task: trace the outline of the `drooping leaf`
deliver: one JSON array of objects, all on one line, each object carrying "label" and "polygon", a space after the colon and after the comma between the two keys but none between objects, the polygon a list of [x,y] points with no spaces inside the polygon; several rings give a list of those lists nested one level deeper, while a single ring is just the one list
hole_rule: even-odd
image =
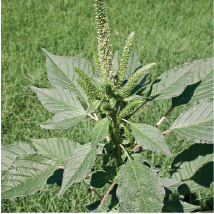
[{"label": "drooping leaf", "polygon": [[135,49],[131,54],[129,59],[128,62],[128,63],[125,74],[125,79],[127,79],[127,80],[131,78],[134,72],[142,66],[139,60],[138,61],[137,52]]},{"label": "drooping leaf", "polygon": [[85,119],[87,115],[85,110],[77,109],[72,109],[74,110],[69,110],[57,113],[53,117],[49,119],[45,122],[39,125],[43,128],[48,129],[67,129],[71,127],[84,120],[84,117]]},{"label": "drooping leaf", "polygon": [[176,212],[176,213],[180,212],[189,213],[197,209],[200,209],[200,206],[193,205],[182,201],[170,201],[166,204],[165,204],[163,209],[162,212]]},{"label": "drooping leaf", "polygon": [[19,196],[23,196],[32,194],[36,192],[42,188],[46,183],[47,179],[51,176],[57,167],[58,163],[57,162],[44,157],[35,154],[31,155],[26,155],[18,157],[14,162],[12,167],[2,176],[1,185],[1,197],[5,199],[11,199]]},{"label": "drooping leaf", "polygon": [[15,142],[15,143],[7,145],[2,145],[1,148],[1,171],[4,171],[11,167],[14,161],[18,156],[30,154],[35,154],[35,150],[29,145],[23,142]]},{"label": "drooping leaf", "polygon": [[206,58],[208,59],[197,60],[191,63],[182,65],[171,70],[165,72],[158,77],[154,82],[152,86],[152,90],[150,95],[156,97],[156,100],[167,99],[180,95],[188,85],[192,85],[204,79],[213,69],[213,58]]},{"label": "drooping leaf", "polygon": [[43,156],[47,157],[51,159],[61,160],[62,161],[67,160],[67,158],[71,156],[76,148],[77,148],[81,145],[78,143],[76,143],[64,138],[50,138],[48,139],[32,139],[32,141],[37,151],[37,153]]},{"label": "drooping leaf", "polygon": [[188,109],[179,116],[170,128],[170,130],[172,130],[184,137],[191,140],[195,141],[197,143],[213,143],[213,103],[205,99],[206,100],[201,100],[200,103],[195,103]]},{"label": "drooping leaf", "polygon": [[101,120],[96,122],[95,125],[92,130],[91,134],[91,138],[92,144],[93,146],[97,145],[97,143],[105,139],[105,138],[108,134],[109,130],[109,123],[107,118],[105,118]]},{"label": "drooping leaf", "polygon": [[42,88],[31,87],[32,90],[37,94],[38,98],[42,104],[46,109],[52,113],[59,113],[59,112],[72,110],[79,109],[84,111],[84,109],[81,104],[76,95],[76,94],[68,89],[64,89],[57,87],[58,88],[45,89],[47,88],[41,89]]},{"label": "drooping leaf", "polygon": [[152,170],[146,166],[140,161],[136,160],[129,160],[126,164],[121,173],[120,173],[118,185],[117,194],[119,200],[120,206],[120,212],[132,212],[130,213],[140,212],[144,213],[151,212],[161,212],[163,205],[164,196],[165,192],[163,187],[161,184],[160,179],[156,173]]},{"label": "drooping leaf", "polygon": [[179,189],[179,192],[184,194],[188,194],[190,192],[195,192],[201,189],[209,187],[213,180],[213,145],[211,144],[194,144],[187,149],[182,152],[178,155],[176,157],[173,162],[171,166],[171,170],[172,178],[175,179],[183,181],[186,185],[182,185]]},{"label": "drooping leaf", "polygon": [[138,145],[142,146],[143,149],[147,149],[153,151],[163,154],[171,156],[171,153],[168,147],[165,139],[160,130],[155,127],[151,126],[151,125],[135,123],[131,123],[131,127],[133,136],[134,136],[136,141]]},{"label": "drooping leaf", "polygon": [[84,91],[81,87],[77,82],[76,79],[78,79],[79,75],[74,71],[73,67],[76,67],[82,70],[89,76],[91,76],[93,72],[91,67],[90,64],[83,59],[82,58],[70,57],[57,56],[51,53],[44,49],[42,49],[42,50],[46,57],[48,79],[53,86],[56,87],[60,87],[69,89],[75,93],[77,95],[81,102],[85,103],[86,102],[87,104],[88,100],[87,97]]},{"label": "drooping leaf", "polygon": [[65,165],[63,177],[62,185],[60,190],[58,196],[61,196],[73,183],[77,183],[81,181],[86,177],[93,165],[96,157],[95,155],[96,153],[96,148],[95,146],[91,147],[91,143],[89,143],[80,146],[76,149],[71,157],[69,157]]},{"label": "drooping leaf", "polygon": [[179,186],[183,184],[183,182],[179,180],[166,178],[167,177],[163,177],[162,179],[161,177],[161,182],[165,189],[166,193],[166,195],[168,195],[172,193],[173,191],[177,190]]}]

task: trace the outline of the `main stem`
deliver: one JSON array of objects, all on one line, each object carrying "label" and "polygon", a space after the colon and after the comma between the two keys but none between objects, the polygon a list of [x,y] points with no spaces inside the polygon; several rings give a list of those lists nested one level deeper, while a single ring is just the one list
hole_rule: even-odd
[{"label": "main stem", "polygon": [[113,131],[112,136],[111,140],[112,138],[112,143],[115,145],[116,151],[117,165],[120,166],[124,163],[121,156],[122,154],[121,149],[119,145],[121,144],[120,131],[118,121],[116,116],[116,112],[114,110],[111,115],[112,117],[112,123]]}]

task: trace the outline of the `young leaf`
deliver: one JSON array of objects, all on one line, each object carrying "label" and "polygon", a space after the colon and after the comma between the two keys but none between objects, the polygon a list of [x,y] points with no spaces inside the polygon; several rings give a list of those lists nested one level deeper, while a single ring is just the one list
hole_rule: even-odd
[{"label": "young leaf", "polygon": [[93,165],[96,158],[95,153],[96,155],[96,146],[91,147],[91,143],[87,143],[89,144],[82,145],[80,146],[76,149],[71,157],[69,157],[65,165],[63,177],[62,184],[61,188],[58,194],[59,198],[73,183],[77,183],[83,180],[87,175],[90,171]]},{"label": "young leaf", "polygon": [[62,161],[67,160],[68,157],[72,156],[73,153],[75,149],[79,147],[80,145],[79,143],[75,143],[67,139],[63,138],[50,138],[48,139],[32,139],[33,144],[35,147],[37,151],[37,153],[43,156],[53,159],[60,160]]},{"label": "young leaf", "polygon": [[109,130],[109,123],[107,118],[105,118],[95,123],[95,125],[92,129],[91,136],[92,145],[95,146],[97,145],[97,143],[105,139],[105,138],[108,134]]},{"label": "young leaf", "polygon": [[152,86],[152,91],[150,95],[153,96],[157,96],[155,100],[168,99],[180,95],[188,85],[192,85],[204,79],[213,69],[213,58],[206,58],[208,59],[197,60],[190,64],[185,64],[181,66],[175,68],[171,70],[165,72],[158,77],[154,82]]},{"label": "young leaf", "polygon": [[144,213],[151,212],[160,212],[163,206],[164,194],[165,192],[163,187],[160,182],[160,179],[156,173],[152,170],[146,166],[141,163],[143,162],[136,160],[129,160],[126,164],[121,173],[120,173],[118,185],[117,194],[119,200],[120,206],[120,212],[132,212],[130,213],[140,212]]},{"label": "young leaf", "polygon": [[200,209],[200,206],[193,205],[182,201],[170,201],[166,204],[165,204],[163,209],[162,212],[174,212],[178,213],[180,212],[189,213],[197,209]]},{"label": "young leaf", "polygon": [[92,101],[89,106],[86,112],[86,114],[90,114],[94,111],[96,111],[99,106],[101,102],[100,100],[94,100],[96,101]]},{"label": "young leaf", "polygon": [[84,71],[88,76],[92,76],[92,69],[90,65],[90,63],[86,62],[85,59],[78,58],[74,57],[67,57],[57,56],[51,53],[44,49],[42,49],[42,50],[46,57],[48,79],[53,86],[56,87],[60,87],[69,89],[75,93],[80,100],[81,102],[86,103],[88,102],[87,96],[84,91],[77,82],[76,79],[78,79],[79,75],[74,71],[73,67],[76,67]]},{"label": "young leaf", "polygon": [[206,100],[201,100],[200,103],[195,103],[188,109],[179,116],[170,128],[170,130],[172,130],[184,137],[191,140],[195,141],[197,143],[213,143],[213,103],[205,99]]},{"label": "young leaf", "polygon": [[153,151],[163,154],[171,156],[171,153],[168,147],[165,139],[160,130],[155,127],[151,126],[151,125],[135,123],[131,123],[131,125],[132,133],[135,138],[137,144],[141,146],[142,146],[143,149],[147,149]]},{"label": "young leaf", "polygon": [[84,109],[81,104],[76,95],[76,94],[68,89],[63,89],[58,87],[49,89],[44,88],[44,89],[39,88],[35,87],[31,87],[32,90],[37,94],[38,98],[42,104],[46,109],[52,113],[56,113],[64,111],[67,111],[75,109],[80,109],[84,111]]},{"label": "young leaf", "polygon": [[83,121],[84,117],[85,119],[87,115],[85,110],[77,109],[73,109],[71,110],[60,112],[56,114],[50,119],[49,119],[45,122],[40,125],[42,128],[49,129],[67,129],[73,126],[82,121]]},{"label": "young leaf", "polygon": [[35,154],[35,150],[29,145],[23,142],[15,142],[15,143],[7,145],[2,145],[1,148],[1,171],[4,171],[10,168],[14,161],[18,156],[30,154]]},{"label": "young leaf", "polygon": [[54,161],[38,155],[34,154],[35,155],[26,155],[18,157],[14,162],[12,167],[2,176],[1,185],[1,194],[2,198],[9,199],[16,198],[14,197],[29,195],[34,193],[41,189],[46,183],[48,178],[52,175],[56,168],[57,168],[58,162]]},{"label": "young leaf", "polygon": [[119,56],[119,51],[116,51],[114,55],[113,61],[113,65],[112,65],[114,73],[117,75],[118,75],[119,71],[119,67],[121,59],[120,54]]},{"label": "young leaf", "polygon": [[125,79],[127,80],[131,78],[134,72],[136,72],[141,66],[142,68],[142,66],[139,60],[138,61],[137,52],[135,49],[131,54],[129,59],[128,62],[127,68],[125,74]]},{"label": "young leaf", "polygon": [[184,194],[188,194],[190,192],[195,192],[204,188],[208,188],[212,182],[213,180],[213,145],[209,144],[194,144],[187,149],[182,152],[178,155],[176,157],[173,162],[171,166],[171,170],[172,178],[179,180],[184,181],[186,185],[182,185],[180,190],[180,188],[179,187],[179,192]]}]

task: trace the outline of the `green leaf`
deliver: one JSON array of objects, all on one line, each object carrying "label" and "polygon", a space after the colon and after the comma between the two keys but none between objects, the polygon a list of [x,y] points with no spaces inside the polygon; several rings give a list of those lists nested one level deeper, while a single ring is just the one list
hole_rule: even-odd
[{"label": "green leaf", "polygon": [[127,80],[131,78],[134,72],[136,72],[136,70],[137,70],[142,66],[139,60],[138,61],[137,52],[135,49],[131,54],[129,59],[128,62],[128,63],[125,74],[125,79],[127,79]]},{"label": "green leaf", "polygon": [[174,131],[180,135],[186,138],[194,141],[197,143],[213,143],[213,103],[205,99],[206,100],[201,100],[200,103],[195,103],[188,109],[179,116],[170,128],[170,130]]},{"label": "green leaf", "polygon": [[160,130],[153,126],[145,124],[133,123],[131,123],[131,125],[132,133],[135,138],[137,144],[141,146],[142,146],[143,149],[147,149],[153,151],[163,154],[171,156],[171,153],[168,147],[165,139]]},{"label": "green leaf", "polygon": [[90,63],[86,62],[85,59],[73,57],[69,57],[57,56],[51,53],[44,49],[42,49],[42,50],[46,57],[48,79],[53,86],[56,87],[60,87],[69,89],[75,93],[80,100],[80,101],[84,103],[88,101],[87,97],[84,91],[81,87],[77,82],[76,79],[78,79],[79,75],[74,71],[73,67],[76,67],[82,70],[89,76],[93,75],[92,69],[90,65]]},{"label": "green leaf", "polygon": [[214,76],[213,69],[203,80],[196,83],[192,85],[188,85],[182,94],[177,97],[172,98],[172,107],[174,107],[185,104],[194,102],[199,101],[206,98],[209,99],[213,98],[213,92],[214,88],[213,79],[213,74]]},{"label": "green leaf", "polygon": [[92,101],[89,106],[86,112],[86,114],[90,114],[95,111],[96,111],[99,106],[101,102],[100,100],[94,100],[96,101]]},{"label": "green leaf", "polygon": [[136,160],[129,160],[126,164],[121,173],[120,173],[118,185],[117,194],[119,200],[120,206],[120,212],[130,212],[132,213],[139,212],[145,213],[150,212],[161,212],[163,205],[164,196],[165,192],[163,187],[160,182],[160,179],[156,173],[152,170],[146,166],[141,163],[143,162]]},{"label": "green leaf", "polygon": [[84,109],[81,104],[76,95],[76,94],[68,89],[64,89],[57,87],[58,88],[45,89],[47,88],[41,89],[42,88],[31,87],[32,90],[37,94],[38,98],[42,104],[46,109],[52,113],[56,113],[64,111],[74,110],[77,109],[77,110],[80,109],[83,111],[84,111]]},{"label": "green leaf", "polygon": [[1,197],[5,199],[11,199],[19,196],[23,196],[32,194],[38,191],[39,190],[46,184],[47,180],[53,173],[57,167],[58,163],[57,162],[35,154],[33,155],[27,155],[19,157],[15,160],[12,167],[2,176],[1,185]]},{"label": "green leaf", "polygon": [[176,97],[181,94],[188,85],[192,85],[204,79],[213,69],[213,58],[206,58],[208,59],[197,60],[191,63],[182,65],[171,70],[165,72],[158,77],[154,82],[152,86],[152,91],[150,95],[153,96],[157,96],[156,99],[157,100],[165,99],[169,99],[173,97]]},{"label": "green leaf", "polygon": [[75,143],[67,139],[63,138],[50,138],[48,139],[32,139],[32,141],[37,151],[37,153],[43,156],[53,159],[59,160],[63,161],[68,159],[67,158],[73,154],[74,150],[80,146],[80,144],[79,143]]},{"label": "green leaf", "polygon": [[35,150],[29,145],[23,142],[15,142],[15,143],[7,145],[2,145],[1,148],[1,171],[4,171],[11,167],[14,161],[18,156],[30,154],[35,154]]},{"label": "green leaf", "polygon": [[119,51],[116,51],[114,55],[112,69],[113,67],[113,71],[114,71],[117,76],[119,72],[119,70],[121,58],[119,54]]},{"label": "green leaf", "polygon": [[179,180],[166,178],[167,177],[163,177],[162,179],[161,177],[161,182],[165,189],[166,193],[166,195],[168,195],[172,193],[173,191],[177,190],[179,186],[183,184],[183,182]]},{"label": "green leaf", "polygon": [[94,127],[92,128],[91,137],[92,144],[93,146],[97,145],[97,143],[105,139],[108,134],[109,130],[109,123],[107,118],[105,118],[101,120],[96,122]]},{"label": "green leaf", "polygon": [[175,179],[179,180],[184,181],[186,185],[182,185],[180,190],[180,188],[179,187],[179,192],[184,194],[188,194],[190,192],[195,192],[204,188],[208,188],[212,182],[213,180],[213,145],[209,144],[194,144],[187,149],[182,152],[178,155],[175,158],[171,166],[171,170],[172,178]]},{"label": "green leaf", "polygon": [[212,98],[213,100],[214,92],[213,94],[214,89],[213,78],[214,74],[214,70],[213,70],[207,75],[208,76],[204,78],[201,83],[195,90],[193,96],[191,98],[190,102],[195,102],[200,100],[203,99],[207,98],[210,99]]},{"label": "green leaf", "polygon": [[108,180],[113,180],[114,176],[111,176],[113,175],[103,171],[97,171],[93,173],[91,178],[90,185],[96,188],[101,188],[106,184]]},{"label": "green leaf", "polygon": [[138,100],[142,100],[146,98],[147,97],[145,97],[138,95],[132,95],[134,96],[130,96],[124,99],[124,101],[128,102],[131,101]]},{"label": "green leaf", "polygon": [[164,207],[162,211],[163,212],[176,212],[176,213],[180,212],[189,213],[197,209],[200,209],[200,206],[193,205],[182,201],[170,201],[165,205],[164,206]]},{"label": "green leaf", "polygon": [[73,126],[82,121],[83,121],[84,117],[85,119],[87,115],[85,110],[77,109],[73,109],[75,110],[71,110],[60,112],[56,114],[50,119],[49,119],[45,122],[40,125],[42,128],[49,129],[67,129]]},{"label": "green leaf", "polygon": [[87,143],[89,144],[82,145],[80,146],[76,149],[71,157],[69,157],[65,165],[63,177],[62,185],[58,195],[60,197],[73,183],[77,183],[83,180],[87,175],[90,171],[93,165],[96,158],[95,153],[96,155],[96,147],[91,147],[91,143]]}]

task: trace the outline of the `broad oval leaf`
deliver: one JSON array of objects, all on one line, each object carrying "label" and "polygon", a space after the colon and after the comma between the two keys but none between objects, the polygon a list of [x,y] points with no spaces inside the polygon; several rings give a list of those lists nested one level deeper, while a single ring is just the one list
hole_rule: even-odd
[{"label": "broad oval leaf", "polygon": [[79,109],[73,109],[71,110],[63,111],[56,114],[53,117],[49,119],[45,122],[39,125],[43,128],[48,129],[67,129],[71,127],[84,120],[84,117],[85,119],[87,115],[85,110]]},{"label": "broad oval leaf", "polygon": [[173,162],[171,166],[171,170],[172,178],[179,180],[184,181],[186,185],[182,185],[180,190],[180,188],[179,187],[179,192],[184,194],[188,194],[190,192],[195,192],[201,189],[209,187],[213,180],[213,145],[209,144],[194,144],[187,149],[182,152],[178,155],[176,157]]},{"label": "broad oval leaf", "polygon": [[108,134],[109,130],[109,123],[107,118],[105,118],[101,120],[96,122],[94,127],[92,128],[91,137],[92,144],[93,146],[97,145],[97,143],[105,139],[105,138]]},{"label": "broad oval leaf", "polygon": [[44,49],[42,49],[42,50],[46,57],[48,79],[53,86],[56,87],[60,87],[69,89],[74,92],[77,95],[81,102],[86,103],[88,102],[87,96],[84,91],[81,87],[76,81],[79,77],[79,76],[72,67],[76,67],[82,70],[90,77],[93,73],[91,68],[90,63],[86,62],[85,59],[73,57],[69,57],[57,56],[51,53]]},{"label": "broad oval leaf", "polygon": [[131,127],[133,136],[135,137],[136,143],[146,149],[157,152],[163,154],[171,156],[171,153],[169,149],[165,139],[160,130],[153,126],[145,124],[133,123],[131,123]]},{"label": "broad oval leaf", "polygon": [[18,156],[30,154],[35,154],[35,150],[29,145],[27,143],[21,142],[15,142],[15,143],[7,145],[2,145],[1,148],[1,171],[7,170],[12,165],[14,161]]},{"label": "broad oval leaf", "polygon": [[90,143],[80,146],[76,149],[71,157],[69,157],[65,165],[63,177],[62,184],[61,188],[58,194],[59,198],[73,183],[77,183],[83,180],[87,175],[90,171],[93,165],[96,158],[96,147],[97,146],[91,147],[91,143]]},{"label": "broad oval leaf", "polygon": [[205,99],[206,100],[201,100],[200,103],[195,103],[188,109],[179,116],[170,128],[170,130],[172,130],[184,137],[191,140],[195,141],[197,143],[213,143],[213,103]]},{"label": "broad oval leaf", "polygon": [[154,82],[152,86],[152,91],[150,95],[157,98],[156,99],[156,100],[167,99],[180,95],[188,85],[192,85],[204,79],[213,69],[213,58],[206,58],[208,59],[197,60],[191,63],[185,64],[168,71],[165,72],[158,77]]},{"label": "broad oval leaf", "polygon": [[56,169],[58,164],[57,162],[35,154],[33,155],[27,155],[19,157],[15,160],[12,167],[2,176],[1,185],[1,197],[5,199],[11,199],[19,196],[23,196],[32,194],[38,191],[39,190],[46,184],[47,180],[53,173]]},{"label": "broad oval leaf", "polygon": [[69,90],[70,89],[65,89],[58,87],[49,89],[45,88],[41,89],[42,88],[32,87],[30,88],[37,94],[38,98],[42,104],[46,109],[52,113],[58,113],[63,111],[67,111],[75,109],[80,109],[84,111],[83,107],[82,106],[75,93]]},{"label": "broad oval leaf", "polygon": [[73,154],[74,150],[80,146],[80,144],[78,143],[76,143],[64,138],[50,138],[48,139],[32,139],[33,144],[35,147],[37,151],[37,153],[43,156],[53,159],[59,160],[63,161],[68,159],[67,158]]},{"label": "broad oval leaf", "polygon": [[151,169],[144,165],[141,161],[137,160],[129,160],[126,164],[121,173],[120,173],[118,185],[117,194],[119,200],[120,206],[120,212],[132,212],[130,213],[140,212],[144,213],[151,212],[161,212],[163,205],[164,196],[165,192],[163,187],[157,174]]}]

